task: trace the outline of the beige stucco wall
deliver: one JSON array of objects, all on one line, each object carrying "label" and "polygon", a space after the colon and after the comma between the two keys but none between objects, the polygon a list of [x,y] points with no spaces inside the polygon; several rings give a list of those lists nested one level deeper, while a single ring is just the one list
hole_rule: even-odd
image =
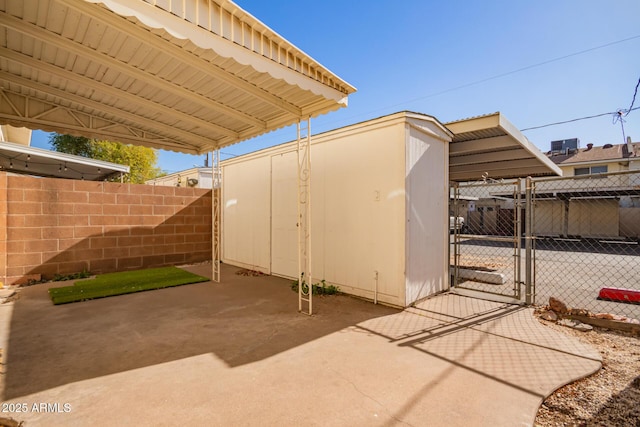
[{"label": "beige stucco wall", "polygon": [[600,162],[585,164],[574,164],[565,166],[563,165],[559,165],[563,172],[563,176],[574,176],[574,172],[575,168],[581,168],[595,166],[607,166],[607,173],[625,171],[629,169],[629,167],[625,165],[621,165],[617,160],[612,162]]},{"label": "beige stucco wall", "polygon": [[[446,261],[448,239],[447,186],[448,156],[446,134],[436,122],[416,121],[425,131],[410,127],[404,115],[399,114],[313,136],[311,151],[311,212],[312,274],[314,283],[321,280],[337,285],[344,292],[403,307],[419,298],[444,289],[448,284]],[[253,268],[266,272],[292,278],[297,277],[297,157],[294,144],[289,143],[250,155],[222,162],[223,172],[223,262]]]}]

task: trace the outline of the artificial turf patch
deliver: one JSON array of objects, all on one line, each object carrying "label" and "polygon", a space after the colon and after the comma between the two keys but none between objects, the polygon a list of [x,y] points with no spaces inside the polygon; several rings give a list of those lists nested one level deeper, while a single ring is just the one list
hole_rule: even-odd
[{"label": "artificial turf patch", "polygon": [[90,279],[76,281],[74,285],[49,289],[49,293],[54,305],[62,304],[131,293],[177,286],[207,281],[211,280],[176,267],[163,267],[151,269],[103,274]]}]

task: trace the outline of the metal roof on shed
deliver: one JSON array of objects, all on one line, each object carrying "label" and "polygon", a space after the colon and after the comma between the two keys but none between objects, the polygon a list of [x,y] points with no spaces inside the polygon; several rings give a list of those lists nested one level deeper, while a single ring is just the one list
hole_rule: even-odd
[{"label": "metal roof on shed", "polygon": [[450,181],[470,181],[481,180],[485,177],[489,179],[502,179],[531,176],[562,175],[561,169],[536,147],[514,126],[501,114],[501,113],[497,112],[492,114],[446,123],[445,125],[454,135],[449,147]]}]

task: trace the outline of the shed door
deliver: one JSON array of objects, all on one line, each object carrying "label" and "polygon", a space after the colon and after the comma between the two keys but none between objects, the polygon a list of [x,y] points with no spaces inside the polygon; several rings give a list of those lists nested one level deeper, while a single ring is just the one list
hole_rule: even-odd
[{"label": "shed door", "polygon": [[575,236],[600,238],[607,237],[617,237],[619,228],[619,212],[618,214],[619,203],[617,199],[590,199],[588,200],[571,200],[569,206],[569,234]]},{"label": "shed door", "polygon": [[294,278],[298,275],[297,214],[297,152],[290,152],[284,154],[276,155],[271,157],[272,167],[271,183],[272,189],[271,210],[272,214],[271,221],[271,273],[277,275]]}]

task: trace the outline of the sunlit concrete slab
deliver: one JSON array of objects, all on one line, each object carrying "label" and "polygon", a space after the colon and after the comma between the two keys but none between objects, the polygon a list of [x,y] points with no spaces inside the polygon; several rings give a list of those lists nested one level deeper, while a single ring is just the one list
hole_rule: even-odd
[{"label": "sunlit concrete slab", "polygon": [[[436,296],[402,312],[343,295],[317,298],[317,314],[311,317],[294,313],[298,295],[290,289],[290,281],[268,276],[251,277],[234,274],[239,270],[225,265],[222,284],[210,282],[60,306],[50,304],[44,284],[24,289],[8,316],[7,359],[3,402],[25,403],[30,411],[13,416],[30,426],[163,425],[308,425],[369,426],[406,425],[453,426],[484,425],[501,426],[532,425],[539,403],[556,388],[598,370],[602,362],[598,353],[574,339],[544,327],[533,316],[531,309],[451,295]],[[35,412],[32,404],[58,403],[59,412]],[[208,274],[209,265],[189,268],[199,274]]]}]

